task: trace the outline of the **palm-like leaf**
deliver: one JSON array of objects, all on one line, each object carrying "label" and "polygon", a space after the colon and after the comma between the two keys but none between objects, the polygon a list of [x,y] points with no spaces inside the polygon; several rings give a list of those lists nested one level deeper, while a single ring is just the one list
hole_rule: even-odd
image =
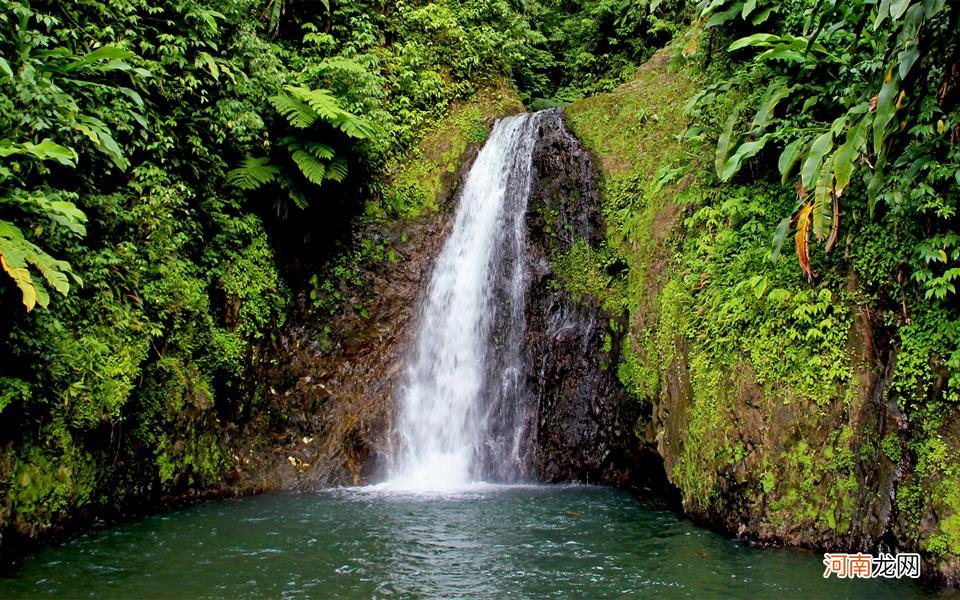
[{"label": "palm-like leaf", "polygon": [[279,167],[269,164],[269,158],[265,157],[255,158],[251,157],[247,157],[241,166],[230,171],[227,175],[227,180],[229,184],[243,190],[253,190],[258,188],[267,183],[274,181],[280,173]]},{"label": "palm-like leaf", "polygon": [[289,94],[282,93],[270,97],[269,100],[272,106],[287,119],[291,126],[301,129],[306,129],[315,123],[319,116],[307,103]]},{"label": "palm-like leaf", "polygon": [[296,164],[303,175],[312,183],[319,185],[326,179],[327,169],[326,165],[308,152],[301,150],[292,152],[291,157]]}]

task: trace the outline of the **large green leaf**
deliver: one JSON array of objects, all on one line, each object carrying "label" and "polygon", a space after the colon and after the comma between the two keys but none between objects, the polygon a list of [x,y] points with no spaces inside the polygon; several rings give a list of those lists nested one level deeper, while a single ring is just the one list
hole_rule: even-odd
[{"label": "large green leaf", "polygon": [[82,285],[82,281],[73,273],[69,263],[55,259],[31,242],[25,239],[21,231],[13,224],[8,221],[0,221],[0,265],[21,291],[22,302],[28,312],[38,305],[45,308],[49,302],[49,295],[40,280],[31,272],[30,267],[36,268],[50,286],[62,294],[67,294],[70,288],[68,275]]},{"label": "large green leaf", "polygon": [[216,61],[213,56],[206,52],[199,52],[195,61],[195,66],[205,66],[215,81],[218,81],[220,76],[220,69],[218,66]]},{"label": "large green leaf", "polygon": [[786,182],[794,166],[801,156],[807,141],[807,138],[798,138],[786,146],[780,156],[778,162],[778,168],[781,175],[781,181]]},{"label": "large green leaf", "polygon": [[898,72],[901,80],[905,79],[920,56],[919,44],[917,40],[910,41],[906,48],[900,53],[898,63]]},{"label": "large green leaf", "polygon": [[787,232],[793,219],[793,215],[782,219],[778,225],[772,238],[770,260],[773,262],[777,262],[781,254],[783,244],[785,240]]},{"label": "large green leaf", "polygon": [[87,115],[83,115],[77,118],[77,122],[76,129],[93,142],[95,148],[110,158],[121,170],[125,170],[129,166],[129,162],[124,155],[119,145],[112,136],[111,132],[106,123],[95,117]]},{"label": "large green leaf", "polygon": [[889,4],[889,9],[890,15],[893,20],[899,20],[906,11],[912,0],[892,0]]},{"label": "large green leaf", "polygon": [[810,190],[820,172],[824,156],[829,152],[833,145],[833,133],[829,131],[820,135],[814,140],[809,149],[801,168],[801,182],[804,188]]},{"label": "large green leaf", "polygon": [[39,271],[50,286],[63,295],[66,295],[69,291],[70,285],[66,273],[70,271],[70,265],[66,262],[53,259],[51,256],[49,260],[38,260],[35,264]]},{"label": "large green leaf", "polygon": [[138,56],[132,51],[111,45],[107,45],[90,52],[83,56],[82,61],[89,63],[95,62],[101,60],[128,60]]},{"label": "large green leaf", "polygon": [[823,241],[828,235],[833,226],[833,221],[835,217],[833,213],[833,180],[832,157],[828,157],[820,170],[815,189],[812,213],[812,230],[819,241]]},{"label": "large green leaf", "polygon": [[84,224],[87,220],[86,216],[73,202],[58,200],[53,200],[45,207],[47,216],[57,223],[63,226],[75,234],[82,236],[86,235],[86,229]]},{"label": "large green leaf", "polygon": [[720,177],[721,181],[727,181],[740,170],[743,161],[757,154],[765,145],[771,137],[768,133],[757,140],[748,142],[740,145],[733,155],[726,161]]},{"label": "large green leaf", "polygon": [[877,31],[884,20],[889,16],[890,8],[890,0],[880,0],[877,16],[874,21],[873,27],[874,31]]},{"label": "large green leaf", "polygon": [[726,10],[713,13],[705,23],[704,28],[710,28],[727,23],[728,22],[735,19],[741,12],[741,7],[739,3],[733,3],[733,5]]},{"label": "large green leaf", "polygon": [[874,153],[879,156],[883,151],[883,144],[888,124],[894,118],[896,110],[896,97],[899,90],[895,79],[889,74],[878,95],[873,125],[873,143]]},{"label": "large green leaf", "polygon": [[59,68],[55,70],[64,73],[100,72],[121,71],[133,71],[134,67],[127,61],[138,56],[132,51],[111,45],[107,45],[86,54]]},{"label": "large green leaf", "polygon": [[86,234],[85,225],[87,217],[73,202],[65,200],[63,193],[46,190],[35,190],[31,192],[17,190],[5,197],[0,197],[0,203],[16,204],[26,212],[48,218],[80,237]]},{"label": "large green leaf", "polygon": [[873,174],[869,178],[867,185],[868,203],[868,209],[870,217],[873,217],[879,193],[885,182],[885,171],[886,161],[885,157],[881,156],[875,165]]},{"label": "large green leaf", "polygon": [[765,33],[757,33],[736,40],[728,46],[728,51],[734,51],[742,48],[759,46],[768,47],[773,45],[773,43],[781,41],[781,37],[773,34]]},{"label": "large green leaf", "polygon": [[777,105],[780,101],[788,97],[793,90],[793,87],[787,85],[787,80],[783,78],[774,81],[768,88],[761,106],[754,118],[752,122],[752,126],[754,134],[759,134],[766,126],[771,119]]},{"label": "large green leaf", "polygon": [[56,143],[49,139],[45,138],[38,145],[31,142],[26,142],[19,144],[13,144],[6,140],[0,141],[0,157],[5,157],[13,155],[29,155],[39,160],[54,160],[66,166],[74,166],[79,157],[74,150]]},{"label": "large green leaf", "polygon": [[862,118],[848,131],[845,143],[839,147],[833,157],[834,175],[836,179],[835,188],[836,195],[840,197],[851,179],[857,159],[866,148],[868,118]]},{"label": "large green leaf", "polygon": [[716,150],[715,163],[715,169],[717,176],[722,178],[722,174],[725,166],[730,149],[733,130],[737,120],[737,113],[732,113],[727,120],[723,132],[719,138]]},{"label": "large green leaf", "polygon": [[0,265],[3,269],[13,280],[15,284],[20,289],[22,302],[28,313],[34,308],[37,302],[37,290],[27,268],[21,267],[13,267],[9,264],[8,257],[0,248]]},{"label": "large green leaf", "polygon": [[758,55],[757,60],[784,60],[794,62],[803,62],[805,59],[805,54],[800,50],[783,45],[768,50]]},{"label": "large green leaf", "polygon": [[[121,86],[116,89],[123,94],[130,98],[138,107],[143,108],[145,105],[143,99],[140,94],[130,88]],[[145,127],[147,126],[143,123],[140,123]]]}]

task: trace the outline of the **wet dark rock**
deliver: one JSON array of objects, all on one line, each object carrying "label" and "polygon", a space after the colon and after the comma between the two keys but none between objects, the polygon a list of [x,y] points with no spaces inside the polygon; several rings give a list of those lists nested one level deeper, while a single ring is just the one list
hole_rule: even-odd
[{"label": "wet dark rock", "polygon": [[603,240],[603,227],[593,161],[577,139],[567,131],[561,111],[551,111],[541,121],[539,139],[534,149],[532,180],[526,219],[528,230],[528,257],[532,279],[528,293],[526,351],[531,401],[535,406],[537,427],[534,460],[538,477],[545,481],[578,481],[647,487],[652,480],[662,481],[662,468],[655,454],[640,446],[632,428],[641,413],[641,405],[629,402],[616,372],[621,344],[619,336],[610,325],[621,317],[606,313],[595,297],[577,297],[562,288],[551,266],[551,257],[570,251],[579,240],[594,248]]}]

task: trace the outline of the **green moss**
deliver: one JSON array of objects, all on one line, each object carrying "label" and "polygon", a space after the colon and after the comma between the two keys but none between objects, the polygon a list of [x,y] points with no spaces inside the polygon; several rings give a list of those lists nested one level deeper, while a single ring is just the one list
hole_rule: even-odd
[{"label": "green moss", "polygon": [[483,143],[487,136],[489,119],[524,110],[515,91],[505,81],[499,81],[481,89],[470,101],[455,104],[438,123],[431,127],[416,147],[411,150],[406,157],[388,166],[385,184],[380,202],[367,202],[367,215],[386,215],[394,217],[412,217],[423,213],[437,210],[451,186],[456,184],[454,177],[469,146]]},{"label": "green moss", "polygon": [[[766,474],[761,480],[764,492],[771,495],[769,519],[774,523],[785,524],[795,527],[806,523],[815,527],[842,533],[849,531],[852,523],[854,508],[854,493],[861,487],[855,475],[855,459],[853,451],[853,429],[847,425],[843,425],[828,434],[826,443],[821,446],[812,445],[803,437],[773,459],[781,476],[776,482],[776,493],[767,485]],[[811,428],[810,439],[815,442],[816,438]]]},{"label": "green moss", "polygon": [[899,462],[901,457],[901,447],[899,437],[893,434],[888,434],[882,438],[880,445],[881,450],[888,460],[895,464]]},{"label": "green moss", "polygon": [[596,298],[602,303],[611,296],[610,280],[605,268],[609,260],[609,253],[606,248],[592,249],[584,239],[580,238],[575,241],[569,252],[563,253],[556,251],[551,258],[551,267],[557,278],[554,283],[571,292],[576,300],[580,301],[588,297]]},{"label": "green moss", "polygon": [[[796,193],[788,186],[762,183],[718,187],[701,165],[710,163],[712,151],[695,140],[680,142],[688,121],[680,108],[695,89],[697,77],[668,64],[666,51],[642,68],[636,80],[612,93],[576,103],[569,108],[571,126],[599,158],[604,176],[601,186],[609,252],[630,267],[619,287],[611,286],[606,306],[630,312],[629,327],[618,375],[636,400],[658,401],[681,343],[685,351],[693,399],[681,415],[669,415],[686,423],[670,477],[682,490],[690,508],[710,511],[728,482],[740,483],[769,521],[790,526],[802,523],[843,533],[851,528],[856,480],[854,468],[864,447],[848,424],[824,431],[822,415],[855,411],[857,382],[848,343],[855,307],[865,299],[839,279],[826,278],[811,286],[792,260],[769,261],[769,237],[782,215],[791,213]],[[743,399],[736,396],[744,383],[759,388],[760,409],[767,418],[779,404],[788,421],[778,427],[796,427],[794,436],[766,427],[752,433],[771,440],[748,447],[741,439]],[[567,257],[590,280],[591,262]],[[743,464],[761,465],[754,470],[743,470]]]},{"label": "green moss", "polygon": [[729,465],[734,459],[734,449],[732,443],[732,420],[729,413],[730,403],[722,372],[711,367],[708,356],[695,352],[689,356],[689,370],[693,395],[691,406],[687,412],[688,422],[683,443],[672,474],[673,480],[696,505],[702,508],[708,508],[723,465]]},{"label": "green moss", "polygon": [[776,478],[774,474],[770,471],[764,471],[760,479],[761,487],[764,494],[769,494],[773,492],[776,488]]},{"label": "green moss", "polygon": [[[586,280],[595,279],[587,288],[602,291],[603,306],[615,313],[626,310],[634,315],[628,335],[624,337],[623,360],[618,367],[619,377],[636,399],[648,399],[655,396],[658,385],[658,367],[672,356],[674,328],[668,322],[659,330],[655,329],[656,311],[645,310],[649,304],[657,302],[656,292],[662,283],[655,269],[650,268],[658,243],[669,237],[673,224],[665,209],[672,202],[682,202],[683,186],[679,182],[690,160],[678,139],[686,125],[686,119],[678,109],[695,90],[696,79],[680,68],[667,68],[670,51],[661,51],[648,63],[639,69],[633,81],[609,93],[597,95],[571,104],[566,110],[570,127],[597,159],[604,175],[600,184],[607,239],[603,259],[609,264],[620,261],[628,265],[627,275],[609,280],[605,287],[598,284],[596,267],[588,265]],[[676,318],[678,303],[661,302],[662,306]],[[635,316],[648,312],[654,321],[637,322]],[[676,164],[680,167],[663,170],[663,164]]]},{"label": "green moss", "polygon": [[650,180],[662,166],[669,163],[671,158],[680,156],[683,148],[678,139],[686,127],[686,118],[679,109],[696,90],[696,79],[679,67],[670,67],[671,50],[661,50],[647,63],[638,70],[633,80],[609,93],[597,95],[574,103],[567,107],[568,121],[573,131],[599,159],[605,176],[620,177],[638,174]]},{"label": "green moss", "polygon": [[14,524],[23,531],[35,526],[47,526],[60,518],[72,508],[87,504],[93,496],[97,480],[97,469],[92,456],[77,445],[62,422],[53,424],[40,433],[53,442],[57,447],[43,448],[31,445],[25,448],[14,470],[9,492],[9,497],[14,513]]},{"label": "green moss", "polygon": [[139,399],[138,411],[139,423],[132,435],[143,443],[152,459],[153,468],[144,474],[153,475],[162,492],[170,492],[185,486],[208,485],[218,480],[226,464],[225,445],[218,424],[212,383],[209,377],[181,357],[169,356],[161,358],[148,373],[145,391]]},{"label": "green moss", "polygon": [[957,454],[956,439],[948,424],[935,419],[928,421],[938,423],[937,429],[929,433],[917,435],[909,444],[911,452],[916,456],[915,468],[907,482],[898,489],[897,502],[905,535],[918,541],[921,546],[935,556],[960,555],[960,488],[957,484],[960,479],[960,459]]}]

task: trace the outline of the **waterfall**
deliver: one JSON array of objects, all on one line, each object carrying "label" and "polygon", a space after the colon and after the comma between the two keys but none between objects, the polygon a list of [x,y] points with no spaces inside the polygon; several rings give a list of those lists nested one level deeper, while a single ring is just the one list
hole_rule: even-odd
[{"label": "waterfall", "polygon": [[532,445],[533,422],[524,401],[525,376],[521,354],[525,335],[526,287],[526,230],[524,219],[530,187],[532,154],[541,114],[523,114],[498,120],[466,179],[451,231],[436,261],[419,315],[416,333],[408,355],[405,381],[397,395],[396,447],[387,485],[414,490],[451,488],[477,481],[516,482],[527,478],[527,449]]}]

